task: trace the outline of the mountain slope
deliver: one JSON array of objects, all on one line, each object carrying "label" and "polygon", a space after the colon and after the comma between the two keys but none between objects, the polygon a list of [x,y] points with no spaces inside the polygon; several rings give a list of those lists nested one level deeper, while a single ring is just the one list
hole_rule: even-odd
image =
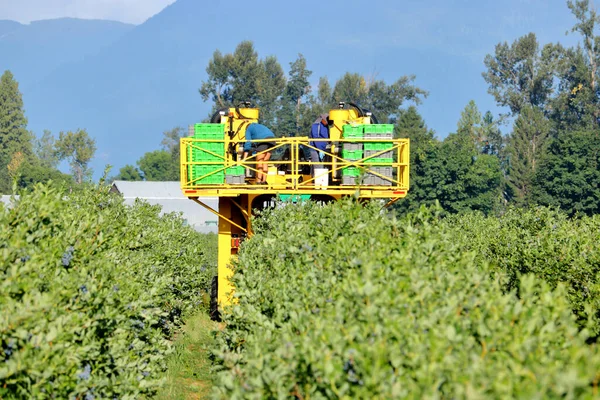
[{"label": "mountain slope", "polygon": [[97,53],[100,49],[110,44],[135,26],[111,21],[72,19],[72,17],[52,20],[37,21],[24,25],[11,21],[0,21],[0,53],[2,57],[0,61],[0,67],[2,71],[8,69],[12,71],[20,83],[23,91],[35,85],[55,69],[63,65],[81,60],[86,56]]},{"label": "mountain slope", "polygon": [[7,20],[0,20],[0,40],[5,35],[18,29],[22,27],[23,26],[19,23],[15,21]]}]

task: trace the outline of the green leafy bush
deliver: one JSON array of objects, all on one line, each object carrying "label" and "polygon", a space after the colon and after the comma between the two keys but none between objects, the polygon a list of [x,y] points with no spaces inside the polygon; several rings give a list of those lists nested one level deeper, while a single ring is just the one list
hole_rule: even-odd
[{"label": "green leafy bush", "polygon": [[225,329],[216,333],[214,355],[219,367],[215,398],[231,399],[300,398],[306,399],[343,398],[389,399],[394,398],[567,398],[590,399],[598,396],[597,386],[600,355],[596,346],[586,344],[587,330],[579,330],[563,285],[559,284],[554,288],[532,275],[522,276],[515,291],[504,291],[510,276],[498,273],[491,279],[489,266],[473,252],[466,252],[454,229],[426,210],[399,220],[388,217],[373,205],[364,207],[347,202],[343,204],[291,206],[268,212],[254,223],[257,234],[242,246],[234,279],[239,303],[224,312]]},{"label": "green leafy bush", "polygon": [[455,237],[463,247],[476,253],[479,261],[492,263],[493,269],[509,276],[506,285],[508,290],[517,289],[521,275],[531,273],[547,282],[554,288],[560,283],[564,283],[567,289],[569,299],[581,325],[586,326],[590,317],[595,320],[592,329],[595,335],[600,334],[600,250],[600,216],[571,219],[565,213],[543,208],[530,210],[512,209],[501,217],[485,217],[480,214],[470,214],[457,217],[451,217],[446,220],[447,229],[455,231]]},{"label": "green leafy bush", "polygon": [[214,238],[199,234],[184,225],[183,220],[174,215],[159,216],[159,208],[140,202],[127,208],[119,197],[109,194],[106,187],[96,187],[70,194],[47,186],[37,186],[31,193],[23,195],[11,209],[0,209],[0,398],[106,398],[133,399],[154,393],[161,381],[165,355],[170,351],[168,339],[181,314],[199,306],[214,274]]}]

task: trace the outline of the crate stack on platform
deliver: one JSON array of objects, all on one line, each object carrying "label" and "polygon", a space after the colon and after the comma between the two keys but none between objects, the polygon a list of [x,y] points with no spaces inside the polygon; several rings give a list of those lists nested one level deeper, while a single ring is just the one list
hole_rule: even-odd
[{"label": "crate stack on platform", "polygon": [[225,178],[227,184],[245,184],[246,170],[244,166],[235,166],[226,169],[226,173]]},{"label": "crate stack on platform", "polygon": [[[365,141],[364,146],[365,152],[364,157],[377,156],[366,159],[365,163],[371,170],[379,175],[368,173],[365,180],[367,185],[388,186],[392,184],[393,170],[392,166],[393,160],[393,144],[391,141],[393,138],[393,124],[372,124],[370,125],[364,125],[364,137]],[[389,180],[382,177],[391,178]]]},{"label": "crate stack on platform", "polygon": [[[216,141],[210,141],[194,142],[188,152],[188,160],[197,164],[192,165],[188,172],[188,178],[192,181],[194,185],[213,184],[221,184],[225,183],[224,162],[225,148],[224,144],[225,124],[199,123],[194,125],[194,139],[210,140],[211,139]],[[197,179],[205,175],[209,175],[201,179]]]},{"label": "crate stack on platform", "polygon": [[[364,167],[370,169],[373,173],[368,172],[363,179],[362,185],[388,186],[392,185],[393,173],[392,163],[394,158],[393,153],[393,124],[368,124],[364,125],[345,125],[343,128],[343,138],[348,139],[357,138],[361,143],[347,142],[343,143],[342,158],[349,161],[359,160],[364,158],[371,157],[364,161]],[[355,167],[347,167],[342,170],[342,185],[349,185],[362,184],[356,181],[360,174],[359,168]]]},{"label": "crate stack on platform", "polygon": [[[357,139],[357,142],[343,142],[342,151],[342,158],[349,161],[355,161],[363,158],[363,145],[362,141],[364,137],[364,130],[363,125],[343,125],[343,139]],[[354,185],[358,183],[356,181],[360,174],[360,171],[358,167],[353,166],[349,167],[342,168],[342,185]]]}]

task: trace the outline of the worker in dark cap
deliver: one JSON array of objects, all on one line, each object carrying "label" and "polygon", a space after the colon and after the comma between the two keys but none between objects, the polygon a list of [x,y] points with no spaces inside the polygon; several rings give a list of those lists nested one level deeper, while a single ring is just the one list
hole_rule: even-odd
[{"label": "worker in dark cap", "polygon": [[[329,139],[329,125],[328,114],[323,114],[316,120],[315,120],[311,126],[310,138],[319,139]],[[310,141],[310,146],[315,147],[310,149],[312,166],[311,170],[314,176],[314,168],[322,168],[322,164],[320,164],[324,159],[326,150],[328,143],[327,141]]]}]

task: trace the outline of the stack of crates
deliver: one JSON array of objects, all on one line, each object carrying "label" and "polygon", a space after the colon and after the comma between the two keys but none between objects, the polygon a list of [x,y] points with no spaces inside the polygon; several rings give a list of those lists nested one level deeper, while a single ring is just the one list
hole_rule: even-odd
[{"label": "stack of crates", "polygon": [[[393,152],[393,144],[391,141],[393,138],[393,130],[394,126],[391,124],[372,124],[364,126],[364,136],[365,140],[364,149],[365,157],[369,157],[377,154],[377,156],[365,160],[365,164],[368,164],[369,169],[375,173],[367,173],[365,180],[366,185],[388,186],[392,184],[393,174],[393,169],[391,165],[394,159]],[[384,178],[390,178],[389,180]]]},{"label": "stack of crates", "polygon": [[[349,161],[355,161],[363,158],[363,142],[343,142],[342,151],[342,158]],[[357,141],[362,141],[364,137],[364,125],[350,125],[348,124],[343,126],[343,139],[357,139]],[[358,167],[346,167],[342,169],[342,185],[354,185],[358,184],[356,181],[360,174],[360,171]]]},{"label": "stack of crates", "polygon": [[245,166],[236,166],[232,167],[226,169],[226,176],[225,174],[226,183],[234,185],[237,184],[245,184]]},{"label": "stack of crates", "polygon": [[[216,141],[195,142],[188,153],[188,161],[198,163],[191,166],[188,178],[193,181],[195,185],[210,184],[223,184],[225,181],[224,164],[225,158],[225,147],[223,142],[225,133],[225,124],[203,123],[194,124],[194,139],[201,139],[206,140],[213,139]],[[204,178],[195,180],[205,175],[209,175]]]}]

